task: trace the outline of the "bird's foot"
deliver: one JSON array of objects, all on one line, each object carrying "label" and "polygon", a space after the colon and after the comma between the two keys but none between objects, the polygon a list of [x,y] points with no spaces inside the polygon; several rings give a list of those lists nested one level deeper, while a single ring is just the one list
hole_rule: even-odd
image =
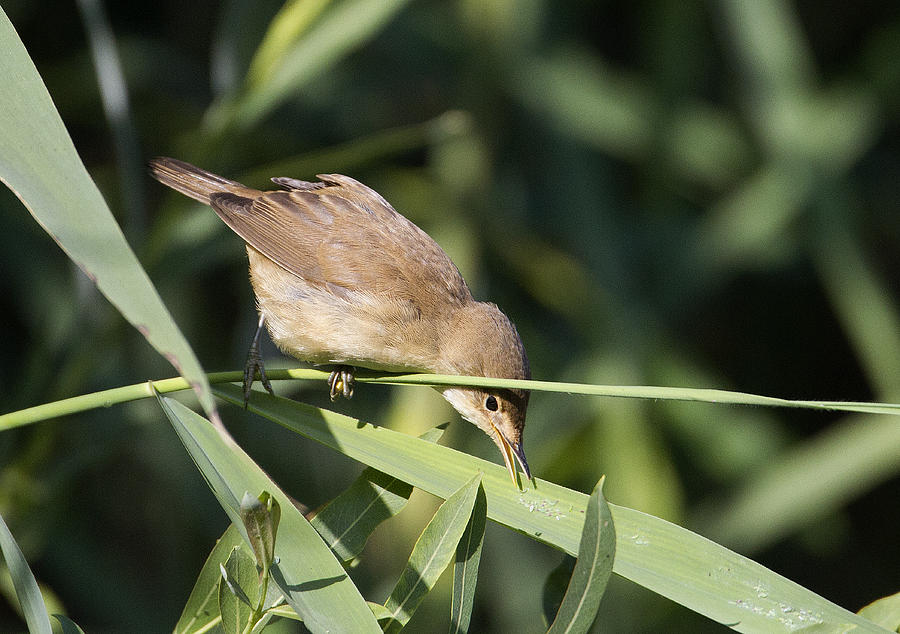
[{"label": "bird's foot", "polygon": [[331,401],[335,401],[340,395],[348,399],[353,396],[354,382],[354,368],[347,366],[339,366],[332,371],[328,379],[329,390],[329,394]]},{"label": "bird's foot", "polygon": [[256,378],[257,373],[263,386],[268,392],[274,396],[274,392],[266,373],[259,347],[259,340],[264,321],[261,317],[253,340],[249,349],[245,365],[243,379],[243,385],[244,407],[246,409],[250,398],[252,385]]}]

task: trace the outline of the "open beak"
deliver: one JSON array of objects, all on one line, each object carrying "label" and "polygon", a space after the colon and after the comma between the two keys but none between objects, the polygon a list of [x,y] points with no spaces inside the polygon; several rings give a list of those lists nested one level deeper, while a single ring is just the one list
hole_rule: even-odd
[{"label": "open beak", "polygon": [[518,462],[525,476],[528,480],[532,479],[529,467],[521,443],[512,444],[498,428],[494,427],[496,432],[502,454],[508,471],[514,484],[518,487],[520,487],[515,463]]}]

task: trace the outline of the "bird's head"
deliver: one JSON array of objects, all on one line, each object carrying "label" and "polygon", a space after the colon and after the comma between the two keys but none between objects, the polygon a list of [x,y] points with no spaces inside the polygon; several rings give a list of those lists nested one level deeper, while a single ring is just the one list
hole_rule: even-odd
[{"label": "bird's head", "polygon": [[[524,347],[514,325],[494,304],[474,302],[459,311],[447,333],[441,355],[448,365],[444,373],[497,378],[530,379],[530,369]],[[523,390],[461,387],[451,387],[442,390],[443,395],[463,417],[486,433],[498,447],[514,483],[518,484],[516,461],[527,479],[532,479],[523,448],[525,422],[529,393]]]},{"label": "bird's head", "polygon": [[517,461],[527,480],[532,478],[523,447],[527,393],[519,390],[484,390],[476,388],[452,387],[443,390],[443,395],[464,418],[477,426],[492,439],[502,454],[507,469],[514,483],[518,484],[516,463]]}]

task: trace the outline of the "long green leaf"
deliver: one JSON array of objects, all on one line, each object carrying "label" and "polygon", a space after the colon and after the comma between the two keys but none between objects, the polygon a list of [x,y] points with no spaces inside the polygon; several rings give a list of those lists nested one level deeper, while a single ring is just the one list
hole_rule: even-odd
[{"label": "long green leaf", "polygon": [[[218,595],[221,577],[221,566],[225,564],[235,549],[242,549],[251,559],[253,555],[251,547],[245,541],[235,524],[229,524],[227,529],[219,539],[204,564],[200,572],[180,618],[173,631],[178,634],[203,633],[222,630]],[[280,603],[283,607],[278,610],[297,620],[302,620],[290,606],[285,606],[282,593],[274,584],[270,583],[264,607],[272,611],[271,607]]]},{"label": "long green leaf", "polygon": [[3,518],[0,515],[0,551],[10,573],[19,603],[30,632],[41,634],[52,634],[52,629],[43,599],[35,578],[27,563],[25,558]]},{"label": "long green leaf", "polygon": [[5,13],[0,8],[0,74],[5,83],[0,95],[0,178],[16,195],[44,229],[97,286],[100,291],[190,383],[197,393],[204,410],[213,418],[217,418],[207,379],[193,353],[125,239],[100,193],[88,174],[33,63]]},{"label": "long green leaf", "polygon": [[62,634],[84,634],[84,631],[73,621],[64,615],[58,614],[54,614],[53,616],[59,623]]},{"label": "long green leaf", "polygon": [[[398,479],[371,468],[366,468],[351,486],[330,502],[310,520],[311,525],[318,531],[327,544],[342,561],[347,562],[359,555],[372,532],[384,521],[397,514],[406,506],[412,491],[412,486]],[[437,426],[419,437],[435,443],[443,433],[443,428]]]},{"label": "long green leaf", "polygon": [[[724,547],[676,525],[638,511],[609,504],[618,537],[614,572],[716,621],[743,631],[788,631],[813,624],[836,628],[853,625],[860,631],[878,631],[870,622],[828,601],[805,588]],[[537,478],[534,486],[521,491],[512,486],[505,469],[499,465],[328,411],[264,394],[253,393],[250,409],[288,428],[444,499],[481,470],[488,504],[488,518],[576,556],[589,496]],[[240,388],[224,384],[215,388],[215,393],[236,404],[244,402]]]},{"label": "long green leaf", "polygon": [[454,563],[454,580],[451,602],[450,634],[461,634],[468,631],[473,606],[486,522],[487,503],[483,487],[479,486],[471,516],[457,547]]},{"label": "long green leaf", "polygon": [[370,468],[364,471],[351,486],[319,512],[310,522],[341,561],[347,562],[359,555],[372,531],[385,520],[397,514],[406,504],[412,491],[412,486],[394,477]]},{"label": "long green leaf", "polygon": [[[336,0],[313,21],[304,11],[290,9],[299,8],[295,3],[272,24],[273,31],[268,34],[252,68],[253,73],[248,77],[246,89],[232,100],[222,102],[213,107],[208,114],[207,122],[215,133],[233,126],[244,128],[254,124],[291,95],[296,94],[304,84],[324,72],[340,59],[375,35],[410,0]],[[282,41],[282,32],[289,32],[293,43]],[[295,20],[296,25],[284,24]]]},{"label": "long green leaf", "polygon": [[286,53],[302,36],[329,5],[332,0],[288,0],[270,22],[264,38],[255,53],[248,72],[248,83],[257,84],[271,76]]},{"label": "long green leaf", "polygon": [[434,585],[451,560],[470,518],[480,486],[481,474],[477,472],[471,479],[445,500],[421,534],[414,547],[406,567],[385,604],[392,618],[384,632],[398,632],[409,620],[417,607]]},{"label": "long green leaf", "polygon": [[240,547],[235,547],[220,570],[221,575],[218,587],[218,604],[221,617],[221,626],[226,634],[241,634],[248,625],[259,594],[258,576],[254,559],[250,554]]},{"label": "long green leaf", "polygon": [[614,524],[611,513],[602,492],[603,478],[601,478],[591,495],[586,510],[584,527],[581,538],[578,558],[567,590],[555,619],[547,634],[572,634],[588,632],[595,619],[613,567],[616,539]]},{"label": "long green leaf", "polygon": [[339,631],[358,632],[380,632],[377,623],[355,586],[319,536],[291,501],[245,453],[229,439],[222,435],[205,419],[177,401],[162,396],[159,401],[185,446],[233,523],[237,524],[243,538],[250,544],[239,515],[239,500],[246,491],[257,493],[267,491],[279,501],[282,511],[275,551],[280,563],[272,567],[272,575],[288,602],[303,619],[306,626],[313,632]]},{"label": "long green leaf", "polygon": [[900,592],[884,597],[875,601],[864,607],[859,611],[859,615],[893,632],[900,632]]},{"label": "long green leaf", "polygon": [[[731,498],[718,500],[715,506],[707,509],[695,521],[707,527],[710,537],[723,542],[740,544],[749,551],[756,552],[833,510],[839,509],[848,500],[892,477],[900,471],[900,426],[893,419],[859,415],[846,417],[804,443],[783,452],[768,462],[764,471],[744,481]],[[766,522],[756,521],[763,516],[768,517]]]},{"label": "long green leaf", "polygon": [[549,628],[558,613],[575,565],[575,558],[569,555],[565,555],[559,565],[548,574],[543,587],[542,598],[542,609],[545,625]]},{"label": "long green leaf", "polygon": [[220,576],[220,566],[226,562],[234,548],[244,543],[240,533],[233,523],[228,528],[217,542],[203,566],[192,591],[186,603],[181,616],[174,629],[174,634],[187,634],[191,632],[208,631],[220,618],[217,601],[217,592]]}]

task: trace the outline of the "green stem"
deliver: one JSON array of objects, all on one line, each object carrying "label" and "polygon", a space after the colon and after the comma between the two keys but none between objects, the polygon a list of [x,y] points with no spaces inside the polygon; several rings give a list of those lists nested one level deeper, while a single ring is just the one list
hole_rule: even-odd
[{"label": "green stem", "polygon": [[[793,400],[724,390],[649,386],[617,386],[525,380],[504,379],[427,374],[387,374],[358,368],[355,377],[357,382],[399,385],[421,385],[437,387],[458,385],[477,387],[515,388],[539,391],[612,397],[688,401],[724,404],[798,408],[877,414],[900,415],[900,404],[893,403]],[[48,403],[0,415],[0,431],[79,412],[144,398],[155,397],[156,393],[167,393],[189,389],[189,385],[181,376],[114,388]],[[270,380],[327,380],[330,372],[307,368],[267,370]],[[243,372],[221,372],[207,374],[210,383],[241,383]]]}]

